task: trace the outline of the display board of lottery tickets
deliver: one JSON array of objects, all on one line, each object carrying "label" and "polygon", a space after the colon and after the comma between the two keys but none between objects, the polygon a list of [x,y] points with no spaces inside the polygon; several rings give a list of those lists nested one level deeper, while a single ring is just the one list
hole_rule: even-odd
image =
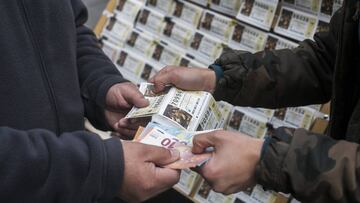
[{"label": "display board of lottery tickets", "polygon": [[[328,30],[330,18],[342,4],[341,0],[240,0],[194,0],[190,1],[176,0],[110,0],[94,31],[99,37],[104,52],[114,63],[125,78],[137,84],[145,82],[158,71],[167,65],[175,65],[193,68],[206,68],[216,60],[226,48],[246,50],[253,53],[258,51],[291,48],[297,47],[299,41],[312,38],[316,32]],[[236,107],[224,102],[217,102],[227,122],[225,130],[239,131],[247,135],[263,139],[265,135],[270,135],[273,129],[282,126],[307,129],[319,133],[324,133],[326,129],[329,109],[329,104],[324,105],[316,104],[309,106],[278,109],[267,109],[243,107]],[[181,178],[175,189],[195,202],[229,203],[248,202],[266,203],[281,202],[296,202],[290,195],[282,194],[271,191],[264,191],[260,185],[240,193],[226,196],[214,192],[200,176],[190,170],[182,170]]]}]

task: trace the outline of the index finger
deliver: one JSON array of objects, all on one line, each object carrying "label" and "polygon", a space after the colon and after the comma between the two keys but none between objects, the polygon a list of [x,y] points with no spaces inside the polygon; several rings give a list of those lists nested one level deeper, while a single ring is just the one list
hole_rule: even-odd
[{"label": "index finger", "polygon": [[149,81],[154,84],[155,87],[154,92],[157,93],[163,91],[167,85],[170,85],[174,83],[173,78],[173,74],[171,70],[173,68],[169,67],[166,67],[163,69],[157,74],[152,78]]}]

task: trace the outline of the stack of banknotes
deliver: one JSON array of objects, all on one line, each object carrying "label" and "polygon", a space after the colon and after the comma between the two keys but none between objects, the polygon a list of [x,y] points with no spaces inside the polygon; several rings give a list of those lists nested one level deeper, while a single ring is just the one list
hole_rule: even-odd
[{"label": "stack of banknotes", "polygon": [[150,122],[145,128],[141,127],[138,130],[133,140],[133,141],[138,142],[145,144],[152,145],[169,149],[175,149],[179,151],[180,155],[180,159],[175,162],[170,164],[164,167],[175,169],[183,169],[199,167],[205,163],[211,158],[213,149],[212,148],[208,148],[205,153],[199,154],[192,154],[192,140],[195,135],[209,132],[211,131],[200,131],[192,132],[181,129],[174,128],[162,125],[154,122]]}]

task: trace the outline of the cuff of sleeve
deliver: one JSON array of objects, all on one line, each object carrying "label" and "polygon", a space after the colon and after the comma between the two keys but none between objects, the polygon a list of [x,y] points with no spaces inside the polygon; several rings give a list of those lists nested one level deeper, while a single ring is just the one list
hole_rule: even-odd
[{"label": "cuff of sleeve", "polygon": [[96,102],[100,107],[105,108],[106,104],[106,96],[109,89],[114,85],[118,83],[128,82],[129,81],[120,76],[114,76],[116,77],[111,77],[107,79],[100,85],[96,98]]},{"label": "cuff of sleeve", "polygon": [[224,77],[220,79],[217,82],[213,95],[215,99],[215,100],[219,101],[220,100],[226,101],[231,103],[235,103],[233,102],[239,93],[241,88],[239,87],[229,87],[228,85],[229,81],[228,83],[229,78],[225,74]]},{"label": "cuff of sleeve", "polygon": [[260,160],[261,160],[265,153],[266,153],[271,140],[271,137],[267,136],[266,136],[264,140],[264,142],[262,146],[261,151]]},{"label": "cuff of sleeve", "polygon": [[223,75],[217,82],[216,88],[214,94],[213,94],[216,100],[222,100],[227,101],[231,103],[239,103],[236,99],[239,95],[241,91],[243,85],[243,81],[247,74],[249,70],[245,63],[246,59],[252,56],[249,52],[232,50],[233,49],[225,49],[223,53],[214,63],[220,67],[223,73]]},{"label": "cuff of sleeve", "polygon": [[217,84],[222,77],[223,79],[224,73],[224,72],[221,67],[221,66],[217,64],[213,64],[209,66],[209,69],[213,70],[215,72],[216,78],[216,82]]},{"label": "cuff of sleeve", "polygon": [[121,142],[118,138],[112,138],[105,141],[106,157],[106,164],[107,169],[105,169],[104,182],[104,192],[102,196],[101,200],[104,201],[110,200],[115,197],[119,190],[121,186],[123,180],[124,172],[124,161],[123,150]]},{"label": "cuff of sleeve", "polygon": [[256,179],[258,184],[261,184],[264,188],[287,193],[289,189],[288,187],[288,180],[285,174],[283,166],[284,166],[284,161],[289,149],[289,144],[275,140],[277,139],[269,138],[268,145],[266,151],[262,156],[260,161],[256,167],[255,174]]}]

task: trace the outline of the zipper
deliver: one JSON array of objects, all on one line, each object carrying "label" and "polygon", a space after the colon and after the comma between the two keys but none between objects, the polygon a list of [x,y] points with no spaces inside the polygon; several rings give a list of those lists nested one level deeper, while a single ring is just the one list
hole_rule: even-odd
[{"label": "zipper", "polygon": [[360,14],[360,1],[358,0],[356,3],[356,11],[352,18],[353,18],[354,21],[358,23],[358,42],[360,45],[360,20],[359,22]]},{"label": "zipper", "polygon": [[[342,17],[342,21],[340,26],[340,30],[337,38],[338,42],[338,47],[336,57],[336,58],[333,81],[336,83],[337,81],[337,75],[344,74],[339,72],[340,59],[343,58],[341,49],[339,49],[343,47],[343,31],[346,18],[347,1],[344,1],[342,8],[344,10],[341,17]],[[332,137],[336,139],[340,139],[339,135],[333,134],[336,133],[334,129],[336,124],[333,124],[338,121],[335,119],[339,119],[333,116],[336,115],[335,108],[335,106],[338,102],[338,97],[337,93],[336,88],[335,86],[339,84],[335,84],[336,85],[333,85],[332,89],[333,93],[330,110],[330,118],[331,120],[330,127],[328,127],[328,132],[331,136]]]},{"label": "zipper", "polygon": [[20,7],[22,10],[21,14],[24,22],[25,23],[25,27],[28,34],[34,50],[37,56],[39,65],[40,65],[41,73],[43,79],[44,85],[47,90],[48,95],[51,105],[52,108],[54,112],[55,116],[56,135],[60,135],[60,126],[58,109],[56,101],[55,94],[52,83],[51,82],[48,75],[43,57],[39,50],[39,44],[35,37],[34,37],[31,23],[29,20],[26,7],[24,2],[23,0],[19,0],[16,2],[20,3]]}]

